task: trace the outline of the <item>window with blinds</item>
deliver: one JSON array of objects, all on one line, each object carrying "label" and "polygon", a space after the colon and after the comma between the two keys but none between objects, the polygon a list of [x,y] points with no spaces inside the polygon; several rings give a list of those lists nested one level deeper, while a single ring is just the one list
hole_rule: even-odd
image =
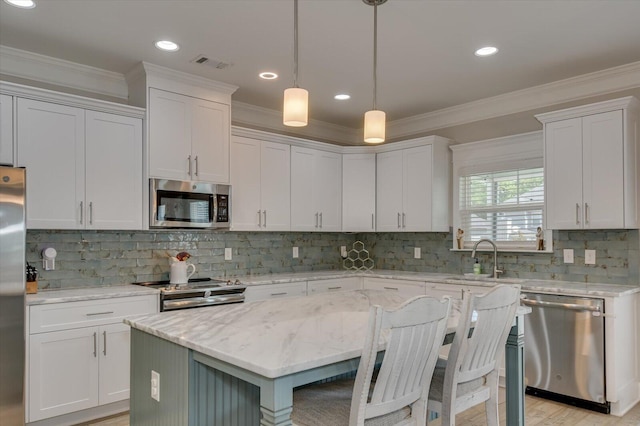
[{"label": "window with blinds", "polygon": [[535,249],[537,228],[543,226],[544,186],[544,175],[541,167],[465,174],[459,177],[459,211],[460,227],[464,230],[465,247],[470,247],[477,241],[484,238],[490,239],[504,247],[508,246]]}]

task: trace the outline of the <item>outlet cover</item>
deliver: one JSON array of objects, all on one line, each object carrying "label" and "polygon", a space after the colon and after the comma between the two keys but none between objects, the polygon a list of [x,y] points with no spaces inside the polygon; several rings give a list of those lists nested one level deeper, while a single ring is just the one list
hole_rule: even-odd
[{"label": "outlet cover", "polygon": [[347,257],[347,253],[346,246],[342,246],[341,245],[340,250],[341,257],[345,258]]},{"label": "outlet cover", "polygon": [[160,400],[160,377],[159,373],[153,370],[151,372],[151,398],[159,402]]},{"label": "outlet cover", "polygon": [[419,247],[414,247],[414,258],[416,259],[420,259],[421,257],[421,248]]},{"label": "outlet cover", "polygon": [[563,251],[564,263],[574,264],[574,250],[572,249],[564,249]]},{"label": "outlet cover", "polygon": [[224,260],[232,260],[232,248],[225,248],[224,255]]},{"label": "outlet cover", "polygon": [[595,265],[596,263],[596,250],[585,250],[585,265]]},{"label": "outlet cover", "polygon": [[299,252],[298,247],[295,247],[294,245],[292,253],[293,257],[294,258],[298,258],[299,256]]}]

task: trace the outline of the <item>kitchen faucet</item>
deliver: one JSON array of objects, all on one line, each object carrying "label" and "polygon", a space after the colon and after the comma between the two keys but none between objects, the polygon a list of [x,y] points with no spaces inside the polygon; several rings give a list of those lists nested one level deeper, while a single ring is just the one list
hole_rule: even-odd
[{"label": "kitchen faucet", "polygon": [[495,243],[491,240],[489,239],[481,239],[475,243],[471,254],[472,258],[475,258],[476,250],[478,245],[482,242],[486,242],[490,243],[493,247],[494,251],[494,258],[493,277],[494,279],[498,279],[498,275],[504,272],[503,270],[499,270],[497,266],[497,247]]}]

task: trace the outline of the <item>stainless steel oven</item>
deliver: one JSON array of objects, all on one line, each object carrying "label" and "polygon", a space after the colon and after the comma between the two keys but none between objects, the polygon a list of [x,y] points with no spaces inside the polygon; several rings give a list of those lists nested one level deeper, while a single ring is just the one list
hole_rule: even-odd
[{"label": "stainless steel oven", "polygon": [[169,281],[137,282],[132,284],[140,285],[160,290],[159,306],[161,311],[167,311],[202,307],[235,303],[241,303],[245,301],[244,292],[246,288],[239,280],[229,281],[207,278],[190,279],[187,284],[170,284]]},{"label": "stainless steel oven", "polygon": [[161,179],[150,179],[150,228],[230,228],[230,186],[202,182],[180,181]]}]

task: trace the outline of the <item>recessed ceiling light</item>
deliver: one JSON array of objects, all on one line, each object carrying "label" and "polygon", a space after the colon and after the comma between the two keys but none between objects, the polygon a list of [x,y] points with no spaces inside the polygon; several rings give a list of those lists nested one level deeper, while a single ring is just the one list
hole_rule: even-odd
[{"label": "recessed ceiling light", "polygon": [[165,51],[174,52],[178,50],[179,50],[180,46],[174,42],[167,40],[161,40],[155,42],[155,47],[159,49]]},{"label": "recessed ceiling light", "polygon": [[495,47],[491,46],[487,46],[479,49],[475,51],[475,55],[480,57],[489,56],[496,54],[499,50]]},{"label": "recessed ceiling light", "polygon": [[347,94],[338,94],[334,96],[334,99],[339,100],[346,100],[350,99],[351,96]]},{"label": "recessed ceiling light", "polygon": [[30,9],[35,7],[36,5],[34,1],[32,0],[5,0],[5,2],[13,6],[21,8]]},{"label": "recessed ceiling light", "polygon": [[277,79],[279,75],[273,72],[263,72],[259,74],[259,76],[261,79],[270,80]]}]

